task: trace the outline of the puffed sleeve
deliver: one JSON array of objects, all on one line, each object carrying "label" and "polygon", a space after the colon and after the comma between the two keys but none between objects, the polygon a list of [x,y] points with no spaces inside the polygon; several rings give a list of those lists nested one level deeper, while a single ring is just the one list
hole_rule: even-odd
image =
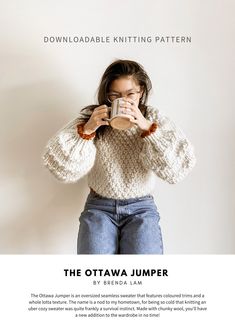
[{"label": "puffed sleeve", "polygon": [[194,148],[181,129],[176,126],[169,118],[160,113],[158,109],[149,108],[147,112],[146,118],[157,123],[157,127],[156,131],[147,136],[142,139],[144,142],[140,156],[141,161],[146,169],[151,169],[157,176],[171,184],[177,183],[186,177],[195,165],[196,159],[194,152]]},{"label": "puffed sleeve", "polygon": [[79,117],[73,120],[55,134],[48,142],[43,153],[43,163],[58,180],[67,183],[74,183],[89,172],[95,162],[96,148],[94,142],[94,138],[87,140],[81,138],[77,132],[77,125],[86,122],[88,114],[91,113],[88,109],[84,111],[81,111]]}]

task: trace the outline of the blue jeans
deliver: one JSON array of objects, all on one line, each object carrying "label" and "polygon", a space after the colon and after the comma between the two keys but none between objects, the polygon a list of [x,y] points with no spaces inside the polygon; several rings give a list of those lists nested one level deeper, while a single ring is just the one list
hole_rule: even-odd
[{"label": "blue jeans", "polygon": [[117,200],[103,197],[93,192],[88,195],[85,205],[84,210],[81,214],[80,219],[80,223],[77,242],[77,254],[163,254],[163,247],[161,229],[159,223],[160,217],[152,195],[149,195],[135,199],[131,199]]}]

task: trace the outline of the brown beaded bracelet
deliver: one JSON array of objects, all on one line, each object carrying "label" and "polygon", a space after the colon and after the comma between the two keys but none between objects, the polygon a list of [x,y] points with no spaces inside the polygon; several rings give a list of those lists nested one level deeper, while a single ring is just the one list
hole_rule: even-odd
[{"label": "brown beaded bracelet", "polygon": [[142,132],[141,137],[143,138],[150,135],[151,133],[155,132],[158,126],[157,123],[153,122],[155,123],[152,123],[152,124],[148,130]]},{"label": "brown beaded bracelet", "polygon": [[77,132],[80,136],[82,138],[86,140],[89,140],[95,137],[96,136],[96,132],[90,133],[92,134],[87,134],[83,133],[84,129],[84,127],[85,123],[81,123],[83,124],[78,124],[77,127]]}]

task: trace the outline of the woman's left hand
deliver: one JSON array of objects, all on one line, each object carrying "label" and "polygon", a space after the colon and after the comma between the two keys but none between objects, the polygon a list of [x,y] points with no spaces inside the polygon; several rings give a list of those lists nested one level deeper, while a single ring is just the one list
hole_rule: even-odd
[{"label": "woman's left hand", "polygon": [[133,123],[137,124],[137,125],[141,130],[146,131],[149,129],[152,124],[151,121],[147,120],[143,115],[135,101],[134,101],[129,98],[124,98],[122,99],[126,102],[122,105],[123,113],[133,116],[131,117],[130,118],[130,122]]}]

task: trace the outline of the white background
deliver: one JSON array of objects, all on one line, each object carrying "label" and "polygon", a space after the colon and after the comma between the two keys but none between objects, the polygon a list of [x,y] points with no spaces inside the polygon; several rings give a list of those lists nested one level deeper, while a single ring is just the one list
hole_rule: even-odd
[{"label": "white background", "polygon": [[[230,254],[235,252],[234,199],[234,18],[235,1],[230,0],[191,0],[137,1],[131,0],[115,2],[106,0],[94,1],[54,1],[1,0],[0,5],[1,30],[0,109],[1,156],[0,195],[1,200],[0,221],[0,253],[19,254],[76,254],[76,242],[78,227],[78,219],[88,192],[85,178],[73,185],[65,185],[58,182],[42,167],[41,154],[48,139],[60,128],[74,117],[83,106],[95,102],[95,94],[101,75],[109,63],[118,58],[135,60],[143,64],[152,79],[153,91],[150,102],[182,128],[195,147],[197,165],[190,175],[180,184],[170,185],[156,178],[154,194],[160,214],[166,254]],[[43,37],[57,35],[129,35],[192,36],[192,44],[135,44],[77,45],[43,44]]]},{"label": "white background", "polygon": [[[1,313],[0,327],[2,332],[11,333],[16,331],[29,333],[54,332],[61,333],[67,331],[84,331],[89,333],[96,332],[133,332],[137,333],[148,332],[160,332],[164,333],[177,332],[187,333],[222,332],[230,333],[234,332],[234,303],[235,291],[233,287],[235,276],[233,256],[210,256],[204,255],[184,256],[180,255],[158,256],[151,255],[145,256],[106,256],[98,255],[94,263],[94,256],[85,255],[77,257],[72,255],[50,256],[18,256],[18,260],[15,260],[17,256],[2,256],[1,265],[2,270],[0,287],[1,297],[0,309]],[[27,311],[31,293],[38,294],[129,294],[193,294],[205,294],[208,310],[204,312],[176,312],[162,311],[159,318],[96,318],[76,318],[73,312],[57,312]],[[140,269],[168,269],[168,277],[139,277],[135,279],[143,281],[143,286],[133,286],[117,285],[105,286],[101,284],[104,280],[119,281],[133,279],[129,277],[129,271]],[[127,271],[128,277],[96,277],[86,277],[84,273],[86,269],[118,269]],[[63,269],[81,269],[81,277],[65,277]],[[92,285],[92,280],[101,280],[100,288]],[[125,313],[121,310],[116,313]]]}]

